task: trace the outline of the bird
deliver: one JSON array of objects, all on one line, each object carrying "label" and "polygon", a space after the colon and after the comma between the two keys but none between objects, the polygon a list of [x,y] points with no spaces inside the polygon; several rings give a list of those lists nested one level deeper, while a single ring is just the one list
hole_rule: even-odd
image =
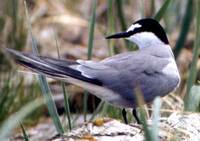
[{"label": "bird", "polygon": [[175,61],[174,56],[164,29],[158,22],[152,18],[145,18],[134,22],[126,31],[113,34],[104,38],[109,39],[118,39],[123,38],[128,40],[138,46],[138,50],[121,53],[104,59],[100,61],[84,60],[78,60],[74,61],[65,59],[58,59],[44,56],[34,55],[30,53],[26,53],[7,48],[5,49],[17,63],[22,65],[34,72],[38,73],[57,80],[61,80],[84,88],[92,94],[114,106],[118,107],[122,109],[122,115],[125,123],[128,124],[126,113],[126,108],[132,108],[133,115],[138,123],[141,123],[136,113],[137,103],[134,88],[139,87],[145,103],[150,103],[158,96],[162,97],[173,91],[179,86],[180,80],[179,72]]}]

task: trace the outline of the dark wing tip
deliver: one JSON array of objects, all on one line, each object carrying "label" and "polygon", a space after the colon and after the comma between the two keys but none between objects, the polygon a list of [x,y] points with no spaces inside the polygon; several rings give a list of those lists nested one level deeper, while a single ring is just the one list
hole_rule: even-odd
[{"label": "dark wing tip", "polygon": [[13,49],[7,48],[2,49],[6,52],[4,53],[6,53],[12,57],[22,56],[21,55],[23,54],[21,53],[20,52]]},{"label": "dark wing tip", "polygon": [[[12,49],[6,48],[4,49],[6,54],[12,57],[15,62],[28,68],[35,72],[45,74],[51,77],[59,77],[64,76],[68,77],[69,76],[76,79],[84,81],[90,83],[102,86],[102,84],[103,83],[96,79],[88,78],[82,75],[81,72],[80,72],[69,67],[68,65],[72,64],[73,65],[74,63],[62,60],[47,57],[35,56],[27,53],[23,53]],[[63,64],[65,65],[62,65]]]},{"label": "dark wing tip", "polygon": [[3,48],[3,51],[10,55],[12,55],[16,54],[16,51],[12,49],[8,48]]}]

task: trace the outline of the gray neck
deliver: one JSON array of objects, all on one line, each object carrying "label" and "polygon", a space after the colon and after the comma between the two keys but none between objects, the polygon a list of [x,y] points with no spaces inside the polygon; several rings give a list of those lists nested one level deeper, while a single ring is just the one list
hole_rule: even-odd
[{"label": "gray neck", "polygon": [[166,45],[155,45],[146,47],[142,49],[139,50],[148,54],[150,54],[154,56],[165,58],[166,58],[170,57],[171,59],[171,57],[174,58],[174,56],[170,46],[165,44]]}]

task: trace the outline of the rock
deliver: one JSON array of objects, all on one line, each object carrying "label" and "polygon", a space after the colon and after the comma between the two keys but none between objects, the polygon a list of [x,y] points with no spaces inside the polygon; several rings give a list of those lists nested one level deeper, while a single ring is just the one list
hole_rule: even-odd
[{"label": "rock", "polygon": [[[143,141],[145,140],[143,131],[142,126],[137,124],[133,124],[127,125],[117,120],[111,119],[103,119],[104,123],[102,124],[96,124],[96,121],[87,123],[75,129],[68,133],[66,133],[62,136],[51,139],[51,141],[104,141],[111,141],[109,140],[116,141]],[[160,119],[159,129],[159,139],[162,141],[166,141],[174,139],[177,139],[183,141],[189,140],[196,141],[200,140],[200,114],[194,113],[174,113],[168,118],[164,118]],[[147,122],[151,125],[151,119]]]}]

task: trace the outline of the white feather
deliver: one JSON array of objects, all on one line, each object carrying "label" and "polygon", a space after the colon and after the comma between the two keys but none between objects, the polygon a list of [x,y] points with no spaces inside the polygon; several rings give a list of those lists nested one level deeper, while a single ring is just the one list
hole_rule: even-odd
[{"label": "white feather", "polygon": [[137,28],[139,28],[143,26],[137,23],[136,24],[132,24],[128,29],[127,32],[132,31]]},{"label": "white feather", "polygon": [[162,42],[154,33],[150,32],[141,32],[137,33],[127,38],[129,40],[132,42],[136,43],[138,45],[139,49],[143,49],[141,48],[152,46],[164,45],[166,44]]}]

